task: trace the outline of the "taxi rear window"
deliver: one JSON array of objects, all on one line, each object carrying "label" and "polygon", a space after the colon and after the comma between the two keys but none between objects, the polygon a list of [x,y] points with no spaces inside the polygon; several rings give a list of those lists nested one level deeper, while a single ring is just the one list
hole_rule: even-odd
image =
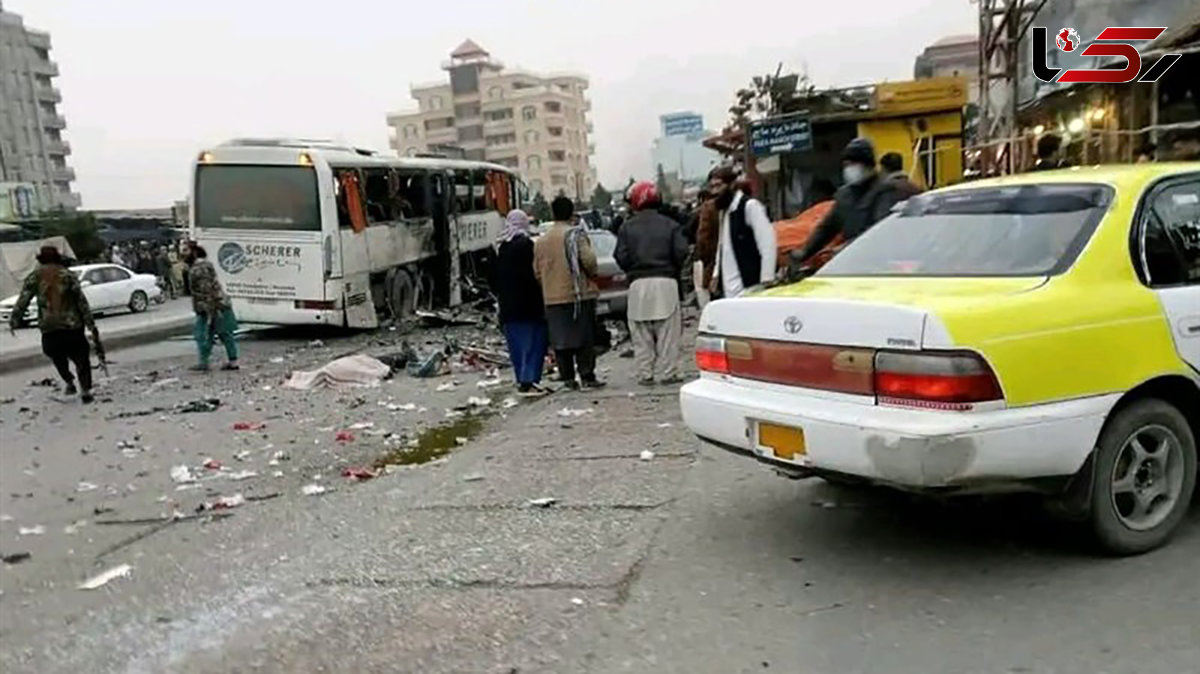
[{"label": "taxi rear window", "polygon": [[1086,184],[1047,184],[966,189],[921,195],[908,200],[898,212],[884,219],[844,249],[817,273],[821,276],[921,276],[1008,277],[1055,275],[1071,267],[1113,199],[1110,186]]}]

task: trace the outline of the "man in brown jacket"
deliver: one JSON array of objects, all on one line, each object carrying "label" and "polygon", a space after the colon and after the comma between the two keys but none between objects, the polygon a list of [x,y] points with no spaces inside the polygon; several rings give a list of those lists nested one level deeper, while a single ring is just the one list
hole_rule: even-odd
[{"label": "man in brown jacket", "polygon": [[559,195],[551,203],[554,222],[547,232],[535,240],[534,271],[540,283],[545,304],[550,344],[554,350],[561,380],[571,389],[604,387],[604,383],[597,380],[595,372],[596,358],[596,302],[599,292],[595,279],[598,274],[598,262],[585,228],[574,223],[574,204],[569,198]]}]

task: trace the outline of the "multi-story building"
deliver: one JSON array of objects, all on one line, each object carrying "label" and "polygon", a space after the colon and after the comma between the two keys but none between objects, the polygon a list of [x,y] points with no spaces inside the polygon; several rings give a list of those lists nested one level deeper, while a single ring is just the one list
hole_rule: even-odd
[{"label": "multi-story building", "polygon": [[914,65],[914,78],[919,79],[946,77],[966,77],[968,82],[968,99],[972,102],[976,101],[979,95],[978,86],[980,71],[979,39],[974,35],[955,35],[942,38],[926,48],[916,59]]},{"label": "multi-story building", "polygon": [[654,140],[651,155],[651,175],[657,176],[660,169],[670,183],[673,176],[677,182],[688,185],[700,183],[705,180],[709,172],[720,160],[719,154],[703,145],[703,140],[712,135],[711,131],[705,130],[702,116],[693,112],[679,112],[660,116],[661,136]]},{"label": "multi-story building", "polygon": [[62,97],[52,80],[59,75],[58,67],[50,58],[51,41],[48,33],[27,29],[19,15],[6,11],[0,6],[0,183],[18,183],[33,186],[37,212],[58,209],[74,210],[80,206],[80,197],[71,191],[76,172],[66,163],[72,149],[62,135],[67,123],[57,108]]},{"label": "multi-story building", "polygon": [[392,148],[400,155],[437,153],[493,162],[517,169],[532,191],[549,197],[561,192],[580,200],[589,197],[596,184],[596,172],[592,159],[595,149],[590,139],[592,125],[587,116],[592,106],[587,98],[588,78],[575,74],[538,74],[516,69],[509,69],[469,39],[453,51],[442,67],[449,72],[449,81],[411,85],[410,91],[417,104],[417,111],[388,113]]}]

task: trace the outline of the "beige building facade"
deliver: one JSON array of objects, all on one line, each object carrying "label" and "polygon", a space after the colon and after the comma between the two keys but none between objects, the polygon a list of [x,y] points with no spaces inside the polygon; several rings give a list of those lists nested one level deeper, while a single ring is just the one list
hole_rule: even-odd
[{"label": "beige building facade", "polygon": [[72,149],[63,134],[68,124],[58,108],[63,96],[53,83],[59,72],[57,64],[50,59],[50,34],[26,28],[20,15],[7,11],[0,4],[0,183],[17,185],[30,193],[12,196],[6,187],[2,196],[22,205],[15,210],[23,217],[60,209],[72,211],[81,205],[79,195],[72,190],[76,172],[67,163]]},{"label": "beige building facade", "polygon": [[449,72],[449,81],[414,85],[410,88],[418,110],[388,113],[391,146],[401,157],[434,152],[490,161],[517,169],[531,191],[551,198],[561,192],[580,201],[589,197],[597,184],[594,164],[587,77],[575,74],[539,74],[506,68],[470,39],[458,47],[442,67]]}]

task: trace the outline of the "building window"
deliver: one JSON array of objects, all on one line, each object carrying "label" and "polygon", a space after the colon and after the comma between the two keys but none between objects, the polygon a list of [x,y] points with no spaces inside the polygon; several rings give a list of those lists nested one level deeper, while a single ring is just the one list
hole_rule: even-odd
[{"label": "building window", "polygon": [[455,122],[454,118],[448,117],[443,118],[431,119],[425,121],[425,127],[426,131],[438,130],[440,129],[451,128],[455,126]]},{"label": "building window", "polygon": [[458,129],[458,139],[461,141],[478,141],[484,139],[483,129],[482,125],[472,125],[474,126],[460,127]]},{"label": "building window", "polygon": [[439,96],[432,96],[429,100],[429,109],[434,110],[439,110],[443,109],[444,105],[442,98]]},{"label": "building window", "polygon": [[486,121],[499,121],[508,120],[513,118],[513,108],[504,108],[506,109],[484,111],[484,117]]},{"label": "building window", "polygon": [[555,101],[546,101],[544,105],[545,110],[550,113],[562,113],[562,103]]},{"label": "building window", "polygon": [[530,121],[536,119],[537,115],[536,107],[531,106],[525,106],[522,110],[522,116],[525,121]]},{"label": "building window", "polygon": [[564,151],[560,150],[552,150],[548,152],[549,160],[556,162],[562,162],[566,160],[566,156]]},{"label": "building window", "polygon": [[500,165],[510,168],[519,168],[519,159],[515,156],[507,156],[505,157],[500,157],[492,158],[491,161]]},{"label": "building window", "polygon": [[536,144],[540,139],[540,135],[538,131],[534,130],[527,130],[524,134],[524,143],[527,145]]},{"label": "building window", "polygon": [[561,127],[548,127],[547,131],[551,137],[561,137],[565,130]]},{"label": "building window", "polygon": [[551,184],[554,186],[562,186],[567,185],[568,181],[566,176],[561,174],[555,174],[551,176]]},{"label": "building window", "polygon": [[413,124],[409,124],[404,127],[403,134],[404,139],[413,139],[418,137],[419,135],[417,127]]},{"label": "building window", "polygon": [[516,90],[527,89],[532,88],[536,86],[528,82],[522,81],[514,81],[512,85],[513,89]]},{"label": "building window", "polygon": [[504,91],[502,87],[498,86],[494,86],[489,88],[488,93],[488,98],[491,100],[498,100],[502,99],[504,95]]},{"label": "building window", "polygon": [[486,144],[489,146],[497,146],[515,144],[516,140],[516,133],[506,133],[504,134],[496,134],[486,136]]},{"label": "building window", "polygon": [[531,155],[527,157],[526,164],[527,169],[533,171],[540,170],[542,164],[541,157],[536,155]]},{"label": "building window", "polygon": [[481,114],[480,105],[478,102],[472,102],[468,103],[458,104],[455,107],[455,114],[456,118],[467,118],[476,117]]}]

